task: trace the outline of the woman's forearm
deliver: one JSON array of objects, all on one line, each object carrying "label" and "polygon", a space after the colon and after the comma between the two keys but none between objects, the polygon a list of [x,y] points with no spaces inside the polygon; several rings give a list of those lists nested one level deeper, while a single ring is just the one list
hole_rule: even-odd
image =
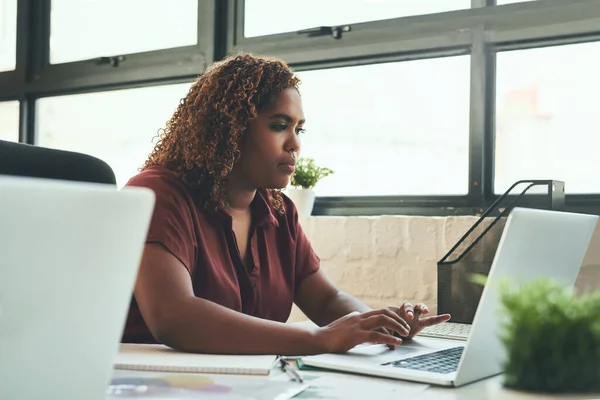
[{"label": "woman's forearm", "polygon": [[167,319],[157,335],[157,339],[164,344],[179,350],[191,352],[219,354],[250,354],[303,355],[316,354],[322,351],[316,339],[314,330],[278,322],[271,321],[249,316],[200,298],[194,298],[182,304],[177,314]]}]

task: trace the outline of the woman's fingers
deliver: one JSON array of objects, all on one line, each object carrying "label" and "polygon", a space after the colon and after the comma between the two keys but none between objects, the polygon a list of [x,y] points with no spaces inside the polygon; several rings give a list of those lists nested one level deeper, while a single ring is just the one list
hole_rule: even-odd
[{"label": "woman's fingers", "polygon": [[402,343],[402,339],[383,333],[375,331],[364,332],[366,333],[362,342],[368,342],[380,344],[383,344],[394,347]]},{"label": "woman's fingers", "polygon": [[369,311],[361,314],[362,318],[368,318],[372,316],[383,314],[395,320],[403,326],[408,330],[410,330],[410,326],[409,325],[398,313],[388,308],[384,309],[378,309]]},{"label": "woman's fingers", "polygon": [[408,319],[413,319],[414,317],[414,310],[413,305],[409,302],[405,302],[401,307],[401,308],[404,312],[404,315],[406,315]]},{"label": "woman's fingers", "polygon": [[422,327],[425,327],[434,325],[442,323],[447,321],[451,318],[450,314],[440,314],[442,315],[438,315],[429,317],[421,318],[420,321]]},{"label": "woman's fingers", "polygon": [[427,314],[429,311],[428,307],[424,304],[422,303],[420,303],[414,306],[414,316],[416,317]]},{"label": "woman's fingers", "polygon": [[407,336],[411,330],[401,324],[395,319],[384,313],[377,315],[373,315],[368,317],[363,320],[361,327],[366,330],[373,330],[383,328],[393,331],[398,332],[402,336]]}]

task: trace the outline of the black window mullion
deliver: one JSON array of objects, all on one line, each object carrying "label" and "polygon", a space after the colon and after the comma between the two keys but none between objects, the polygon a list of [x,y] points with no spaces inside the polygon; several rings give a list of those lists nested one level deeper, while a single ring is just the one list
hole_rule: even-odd
[{"label": "black window mullion", "polygon": [[485,105],[488,100],[487,85],[487,66],[488,60],[486,54],[486,47],[483,27],[478,29],[472,29],[473,39],[471,56],[470,87],[469,162],[469,197],[473,204],[482,204],[484,200],[484,193],[486,184],[484,168],[485,164],[484,161],[488,156],[485,152],[485,135],[486,113]]},{"label": "black window mullion", "polygon": [[221,0],[216,2],[215,6],[214,41],[214,47],[213,56],[215,60],[219,60],[223,58],[227,55],[228,39],[233,36],[229,31],[234,25],[230,19],[231,9],[230,1]]},{"label": "black window mullion", "polygon": [[485,94],[485,109],[484,120],[483,143],[483,164],[482,187],[483,198],[485,203],[491,203],[494,198],[494,179],[495,157],[495,137],[496,115],[496,52],[491,51],[491,46],[485,45]]},{"label": "black window mullion", "polygon": [[19,101],[19,142],[34,144],[37,126],[35,99],[25,93],[28,82],[39,78],[39,73],[48,62],[50,33],[49,27],[50,15],[50,0],[19,0],[17,12],[17,41],[16,68],[14,72],[13,85],[12,89]]},{"label": "black window mullion", "polygon": [[36,102],[32,96],[22,96],[19,105],[19,141],[28,144],[36,144],[37,123],[38,123],[37,117]]},{"label": "black window mullion", "polygon": [[[216,44],[218,38],[217,31],[217,23],[220,22],[219,15],[221,11],[217,2],[221,2],[223,0],[204,0],[198,1],[197,34],[197,49],[203,53],[204,67],[213,62],[214,61],[218,46]],[[205,68],[197,69],[196,74],[200,73]]]},{"label": "black window mullion", "polygon": [[22,65],[26,65],[26,78],[25,82],[31,82],[40,80],[42,71],[49,65],[50,43],[50,24],[51,0],[27,0],[29,7],[28,13],[29,19],[26,23],[29,25],[26,51],[22,55],[25,59]]}]

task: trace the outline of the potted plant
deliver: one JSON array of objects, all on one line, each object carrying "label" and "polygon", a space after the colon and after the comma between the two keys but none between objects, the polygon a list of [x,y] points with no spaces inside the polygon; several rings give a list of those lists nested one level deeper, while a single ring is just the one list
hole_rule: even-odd
[{"label": "potted plant", "polygon": [[291,178],[290,187],[286,190],[286,194],[290,197],[296,206],[300,218],[302,219],[311,215],[313,209],[315,197],[314,188],[319,181],[333,173],[332,169],[317,166],[314,160],[310,158],[299,158],[296,164],[294,173]]},{"label": "potted plant", "polygon": [[517,288],[512,288],[507,281],[501,286],[500,297],[504,319],[501,332],[501,340],[505,349],[503,388],[495,398],[527,399],[532,398],[582,399],[582,395],[600,394],[600,292],[578,296],[555,281],[547,278],[532,281]]}]

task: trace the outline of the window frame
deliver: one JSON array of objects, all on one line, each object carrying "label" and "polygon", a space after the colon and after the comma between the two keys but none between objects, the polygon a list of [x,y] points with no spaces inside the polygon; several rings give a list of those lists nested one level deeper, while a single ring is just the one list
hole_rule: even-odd
[{"label": "window frame", "polygon": [[[502,41],[498,40],[489,49],[494,52],[494,57],[499,52],[542,48],[547,47],[597,42],[600,47],[600,24],[600,19],[597,18],[576,27],[582,30],[583,34],[576,35],[568,33],[561,37],[546,38],[542,40],[528,40],[514,41],[511,33],[504,36]],[[565,195],[565,202],[567,211],[577,212],[600,215],[600,193],[595,194],[569,194]],[[488,167],[488,176],[487,180],[491,183],[489,190],[486,194],[486,199],[490,199],[492,203],[501,196],[495,193],[493,185],[494,179],[494,160],[490,156],[490,164]],[[495,119],[491,113],[488,130],[492,133],[491,142],[492,155],[495,138]],[[487,101],[493,105],[490,112],[494,113],[496,96],[494,91],[493,96]],[[596,21],[595,26],[598,27],[595,32],[584,28],[588,27]],[[564,29],[563,26],[557,29]],[[494,80],[494,90],[495,88],[495,78]]]},{"label": "window frame", "polygon": [[[215,20],[217,16],[217,4],[215,0],[198,1],[198,28],[196,45],[137,53],[117,55],[111,56],[124,56],[125,60],[115,66],[99,63],[98,58],[59,64],[49,64],[50,42],[50,20],[51,0],[19,0],[18,23],[17,64],[19,64],[19,53],[25,58],[20,66],[27,65],[25,69],[16,67],[17,79],[0,75],[0,86],[9,81],[7,93],[16,92],[36,93],[38,97],[42,95],[49,95],[71,90],[88,90],[95,87],[107,88],[115,86],[146,84],[162,80],[170,80],[195,76],[215,59]],[[18,45],[22,35],[27,35],[26,39],[30,46]],[[23,20],[26,15],[30,16],[30,22]],[[28,55],[33,55],[32,59],[28,59]]]},{"label": "window frame", "polygon": [[[469,163],[468,178],[470,183],[468,187],[468,193],[464,195],[448,195],[376,196],[316,196],[313,215],[368,215],[399,214],[398,210],[402,208],[402,213],[415,213],[420,215],[424,212],[443,213],[452,213],[454,209],[463,213],[472,214],[477,212],[477,207],[483,194],[479,188],[480,176],[482,172],[482,167],[478,150],[481,145],[478,134],[474,141],[470,134],[469,139]],[[467,55],[471,55],[471,70],[474,63],[472,54],[468,48],[457,48],[453,49],[441,49],[435,52],[419,53],[412,52],[390,56],[366,58],[359,61],[354,60],[319,64],[319,68],[335,68],[352,66],[369,65],[380,63],[397,62]],[[479,100],[481,91],[477,89],[476,91],[471,90],[471,102],[470,107]],[[470,113],[470,125],[484,122],[478,117]],[[299,72],[310,70],[310,66],[300,66],[294,69]],[[479,85],[485,85],[482,80]]]},{"label": "window frame", "polygon": [[[244,0],[228,0],[229,14],[227,50],[231,52],[242,50],[259,53],[274,54],[283,58],[299,71],[311,69],[352,65],[365,59],[376,63],[387,57],[399,60],[421,59],[467,48],[471,49],[471,86],[469,146],[469,193],[465,196],[360,196],[316,197],[313,215],[371,215],[394,214],[439,215],[465,215],[480,214],[498,198],[493,189],[494,174],[495,54],[499,47],[523,48],[583,42],[599,36],[600,8],[597,2],[575,0],[568,3],[558,0],[542,0],[494,6],[495,1],[473,0],[471,9],[353,24],[351,32],[337,40],[329,36],[310,37],[287,33],[247,38],[243,37]],[[600,201],[600,195],[566,195],[566,206],[580,208]],[[580,15],[592,17],[582,21]],[[374,54],[385,55],[377,58]]]},{"label": "window frame", "polygon": [[[469,32],[463,31],[466,16],[468,20],[469,12],[485,6],[486,0],[471,0],[472,9],[452,11],[442,13],[410,16],[391,19],[351,24],[351,32],[343,33],[341,39],[337,40],[330,35],[316,36],[311,37],[293,32],[247,38],[243,36],[245,0],[226,0],[228,9],[227,40],[227,52],[250,51],[255,53],[276,55],[292,65],[308,64],[312,65],[364,58],[377,54],[394,54],[398,52],[399,36],[408,38],[400,43],[405,54],[462,48],[470,44]],[[447,35],[448,30],[455,30],[454,34]],[[404,22],[403,27],[397,25]]]},{"label": "window frame", "polygon": [[[286,59],[297,71],[465,54],[471,54],[469,152],[469,193],[463,196],[396,196],[316,197],[314,215],[370,215],[393,214],[416,215],[479,215],[500,196],[493,193],[494,164],[495,56],[497,51],[512,50],[600,40],[600,3],[596,0],[542,0],[494,6],[494,0],[472,0],[470,9],[353,24],[351,32],[336,40],[329,36],[308,37],[291,33],[249,38],[236,38],[236,32],[243,32],[243,0],[198,0],[198,45],[127,55],[127,60],[118,67],[99,66],[88,60],[52,65],[48,64],[49,44],[50,0],[19,0],[17,20],[17,63],[15,70],[0,73],[0,100],[20,100],[20,141],[36,144],[36,100],[43,97],[186,82],[192,80],[211,62],[237,50],[274,55]],[[600,193],[588,195],[566,195],[567,210],[600,214]]]}]

